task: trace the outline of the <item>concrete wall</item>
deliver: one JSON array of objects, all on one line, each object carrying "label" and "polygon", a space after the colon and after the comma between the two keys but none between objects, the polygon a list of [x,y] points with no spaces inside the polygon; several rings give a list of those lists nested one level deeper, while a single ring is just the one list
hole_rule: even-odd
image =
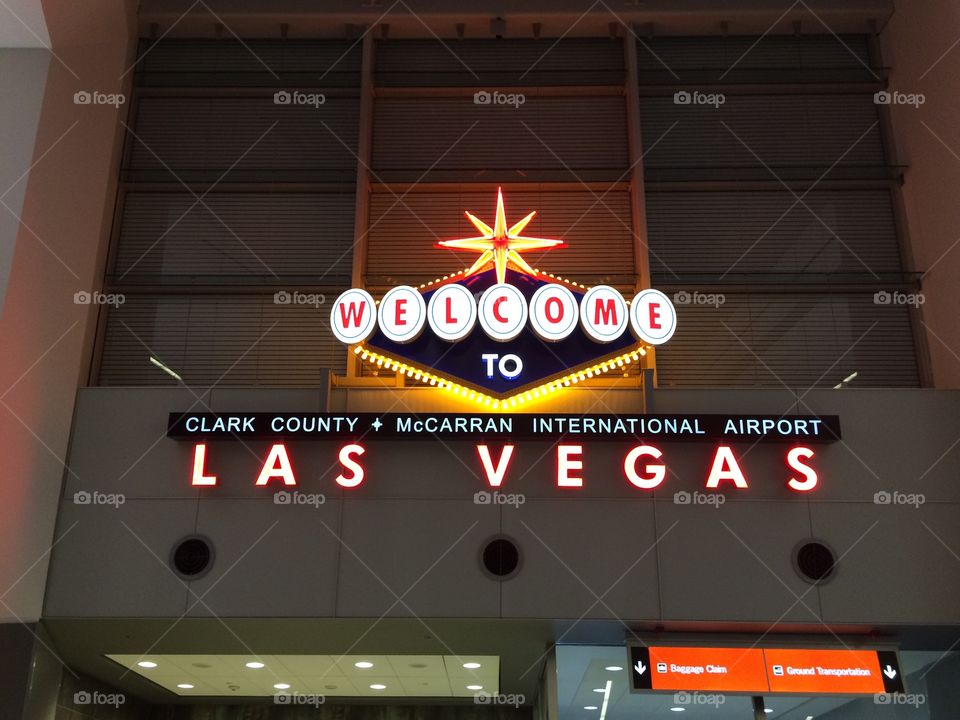
[{"label": "concrete wall", "polygon": [[45,49],[0,49],[0,204],[0,293],[0,313],[2,309],[14,250],[30,168],[33,161],[33,151],[51,54]]},{"label": "concrete wall", "polygon": [[[114,201],[124,108],[74,104],[77,91],[120,92],[131,76],[123,74],[132,61],[132,2],[118,3],[109,0],[73,3],[50,0],[43,5],[55,57],[50,62],[35,143],[19,150],[13,168],[20,173],[34,162],[26,187],[0,323],[0,374],[0,434],[6,475],[0,493],[0,620],[36,620],[40,615],[49,550],[60,492],[76,386],[85,384],[98,307],[75,303],[75,293],[99,288]],[[22,131],[17,137],[24,142],[29,133]],[[33,82],[41,76],[34,68]]]},{"label": "concrete wall", "polygon": [[[473,442],[368,441],[365,484],[349,492],[336,486],[338,442],[288,442],[294,468],[301,468],[300,491],[325,495],[319,507],[275,505],[271,490],[253,486],[268,446],[262,442],[211,442],[207,468],[220,476],[218,488],[190,487],[192,445],[163,437],[168,411],[200,408],[189,390],[91,388],[81,392],[58,530],[64,537],[54,549],[45,613],[46,617],[299,617],[576,618],[679,622],[918,625],[959,623],[960,563],[950,553],[960,551],[960,489],[954,481],[960,471],[960,394],[940,391],[813,391],[801,397],[785,391],[654,391],[649,412],[837,413],[841,418],[845,441],[816,448],[822,486],[809,498],[787,489],[783,444],[737,446],[752,488],[727,492],[724,506],[677,504],[674,492],[703,490],[713,444],[658,443],[672,472],[661,490],[643,494],[624,481],[620,464],[631,443],[587,443],[584,489],[557,490],[556,461],[548,442],[520,442],[503,491],[526,496],[521,507],[476,505],[472,496],[485,485]],[[215,411],[263,410],[316,411],[324,402],[316,391],[250,390],[214,390],[199,397]],[[217,553],[212,571],[187,584],[169,572],[168,559],[176,540],[196,532],[211,538]],[[792,551],[811,536],[823,540],[842,558],[836,576],[816,589],[793,570]],[[501,531],[513,537],[524,552],[520,573],[504,583],[491,580],[477,559],[485,540]],[[922,506],[875,504],[876,491],[925,494]],[[120,507],[74,503],[74,492],[123,493]]]},{"label": "concrete wall", "polygon": [[923,313],[935,384],[939,387],[960,388],[960,286],[956,281],[960,268],[960,204],[956,199],[956,188],[960,186],[960,125],[956,122],[960,107],[960,47],[956,42],[960,34],[960,6],[952,0],[927,0],[920,2],[897,0],[895,13],[881,34],[884,64],[892,67],[889,89],[909,94],[923,93],[926,101],[918,107],[907,104],[891,106],[893,131],[901,162],[908,165],[903,193],[915,268],[924,273],[922,289],[927,299]]}]

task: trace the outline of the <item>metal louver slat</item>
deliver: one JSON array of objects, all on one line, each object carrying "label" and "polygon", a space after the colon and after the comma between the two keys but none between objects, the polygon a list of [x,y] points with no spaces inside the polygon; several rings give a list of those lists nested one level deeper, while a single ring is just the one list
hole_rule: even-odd
[{"label": "metal louver slat", "polygon": [[682,75],[682,70],[712,68],[727,70],[735,67],[752,69],[818,67],[842,68],[847,67],[864,69],[864,64],[869,64],[869,55],[866,36],[858,35],[837,36],[832,34],[779,35],[769,34],[762,37],[750,36],[702,36],[642,38],[638,44],[638,67],[642,70],[661,70],[665,67]]},{"label": "metal louver slat", "polygon": [[613,96],[566,97],[530,97],[520,106],[475,104],[473,95],[459,97],[382,98],[377,101],[374,123],[373,163],[375,171],[405,171],[413,181],[428,169],[462,171],[466,180],[482,178],[481,172],[487,170],[508,170],[519,180],[525,170],[575,171],[590,169],[612,169],[611,180],[619,179],[627,165],[626,121],[624,98]]},{"label": "metal louver slat", "polygon": [[677,304],[678,328],[670,342],[657,349],[658,384],[665,387],[784,387],[799,389],[832,387],[856,371],[855,387],[916,387],[919,383],[908,308],[876,304],[872,293],[841,295],[728,295],[720,306]]},{"label": "metal louver slat", "polygon": [[278,87],[297,82],[309,87],[358,86],[360,81],[360,44],[345,40],[245,39],[179,39],[165,38],[157,42],[143,41],[140,50],[140,60],[137,66],[139,85],[149,87],[177,86],[182,87],[210,86],[215,87],[240,86]]},{"label": "metal louver slat", "polygon": [[495,88],[513,86],[584,85],[605,85],[622,84],[624,76],[624,49],[621,41],[602,38],[565,38],[558,41],[551,39],[536,40],[516,39],[495,41],[471,40],[448,42],[437,40],[399,40],[377,41],[376,83],[381,86],[394,87],[454,86]]},{"label": "metal louver slat", "polygon": [[808,194],[801,205],[786,191],[752,192],[648,192],[646,198],[651,270],[655,282],[675,283],[694,278],[730,281],[740,275],[756,275],[761,281],[766,274],[855,274],[868,276],[901,273],[901,263],[890,194],[884,190],[817,190]]},{"label": "metal louver slat", "polygon": [[192,170],[216,171],[215,180],[222,172],[232,169],[225,179],[232,179],[238,172],[254,170],[342,170],[344,178],[353,181],[355,175],[359,103],[356,98],[328,97],[320,106],[279,104],[270,95],[238,98],[148,97],[141,99],[136,117],[136,139],[131,140],[130,169],[156,171],[166,180],[174,180],[164,172],[166,166],[176,173]]},{"label": "metal louver slat", "polygon": [[729,95],[720,107],[676,103],[673,97],[644,97],[640,103],[644,141],[649,149],[644,161],[646,168],[755,168],[763,172],[765,179],[775,179],[767,168],[816,167],[826,170],[831,167],[880,167],[885,164],[877,111],[871,95],[779,95],[751,96]]},{"label": "metal louver slat", "polygon": [[286,278],[301,278],[320,285],[344,285],[350,283],[355,202],[353,193],[260,193],[214,192],[207,195],[202,206],[191,195],[180,192],[155,193],[133,192],[126,195],[122,214],[114,275],[117,282],[128,283],[136,281],[171,282],[205,278],[222,281],[260,280],[277,284]]},{"label": "metal louver slat", "polygon": [[127,297],[125,303],[109,310],[99,378],[100,385],[161,385],[175,383],[174,379],[148,361],[152,355],[182,376],[184,383],[192,386],[229,385],[252,385],[310,387],[321,382],[320,368],[343,372],[345,364],[345,349],[331,334],[327,317],[329,306],[281,304],[272,296],[161,296],[138,295]]},{"label": "metal louver slat", "polygon": [[[504,191],[508,222],[514,222],[535,209],[538,214],[523,232],[531,236],[564,239],[566,246],[541,253],[526,253],[525,257],[532,266],[552,273],[578,278],[608,278],[608,282],[632,284],[634,275],[634,254],[631,230],[629,194],[624,190],[599,191],[594,195],[587,191],[511,191],[507,186]],[[367,278],[372,285],[392,284],[401,280],[423,282],[469,267],[476,258],[475,254],[433,247],[438,240],[472,236],[477,232],[463,214],[467,210],[490,222],[495,206],[495,193],[471,191],[467,192],[411,192],[400,200],[391,193],[378,191],[371,196]]]}]

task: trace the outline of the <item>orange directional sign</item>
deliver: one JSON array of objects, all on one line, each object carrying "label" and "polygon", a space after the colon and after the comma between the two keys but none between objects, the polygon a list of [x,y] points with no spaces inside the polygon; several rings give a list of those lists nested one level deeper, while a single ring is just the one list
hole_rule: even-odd
[{"label": "orange directional sign", "polygon": [[783,693],[844,695],[905,692],[896,653],[891,651],[831,649],[790,649],[760,648],[631,646],[629,650],[633,691],[690,691],[765,694]]},{"label": "orange directional sign", "polygon": [[655,689],[672,690],[686,690],[693,686],[702,691],[737,692],[753,692],[760,687],[766,687],[766,678],[762,651],[758,649],[736,648],[716,648],[652,647],[649,651],[649,675]]},{"label": "orange directional sign", "polygon": [[[888,692],[885,688],[885,675],[876,651],[850,650],[814,650],[766,649],[764,653],[769,684],[772,692],[807,694],[871,694]],[[886,669],[887,678],[891,674],[899,678],[899,669],[889,664]]]}]

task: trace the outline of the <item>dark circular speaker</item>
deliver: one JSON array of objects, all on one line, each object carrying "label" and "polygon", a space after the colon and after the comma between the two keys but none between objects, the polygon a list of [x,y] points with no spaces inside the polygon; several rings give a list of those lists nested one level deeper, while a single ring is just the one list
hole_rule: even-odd
[{"label": "dark circular speaker", "polygon": [[483,548],[481,558],[483,567],[490,575],[499,580],[507,579],[517,573],[520,563],[520,551],[516,544],[511,540],[505,537],[496,537],[489,541]]},{"label": "dark circular speaker", "polygon": [[212,565],[214,555],[212,545],[208,539],[198,536],[192,536],[183,539],[176,544],[171,554],[171,564],[178,575],[185,579],[197,579],[206,573]]},{"label": "dark circular speaker", "polygon": [[836,560],[831,549],[821,542],[812,541],[801,544],[795,552],[795,560],[798,571],[807,580],[813,582],[820,582],[830,578],[835,568]]}]

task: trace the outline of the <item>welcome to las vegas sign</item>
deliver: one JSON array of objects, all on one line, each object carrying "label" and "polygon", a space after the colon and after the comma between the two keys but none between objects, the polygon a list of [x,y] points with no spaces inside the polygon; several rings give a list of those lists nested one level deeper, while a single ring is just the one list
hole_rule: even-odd
[{"label": "welcome to las vegas sign", "polygon": [[561,247],[564,241],[523,236],[522,231],[535,215],[534,211],[508,228],[502,193],[499,189],[493,228],[467,211],[466,216],[479,231],[480,236],[438,242],[439,247],[481,253],[470,268],[418,287],[403,285],[388,290],[378,302],[363,288],[345,290],[334,303],[330,317],[332,332],[343,343],[355,346],[354,351],[364,361],[469,398],[496,409],[504,409],[638,361],[648,347],[666,343],[676,330],[676,311],[668,297],[656,289],[641,290],[628,302],[617,289],[606,285],[587,287],[532,268],[520,253]]}]

